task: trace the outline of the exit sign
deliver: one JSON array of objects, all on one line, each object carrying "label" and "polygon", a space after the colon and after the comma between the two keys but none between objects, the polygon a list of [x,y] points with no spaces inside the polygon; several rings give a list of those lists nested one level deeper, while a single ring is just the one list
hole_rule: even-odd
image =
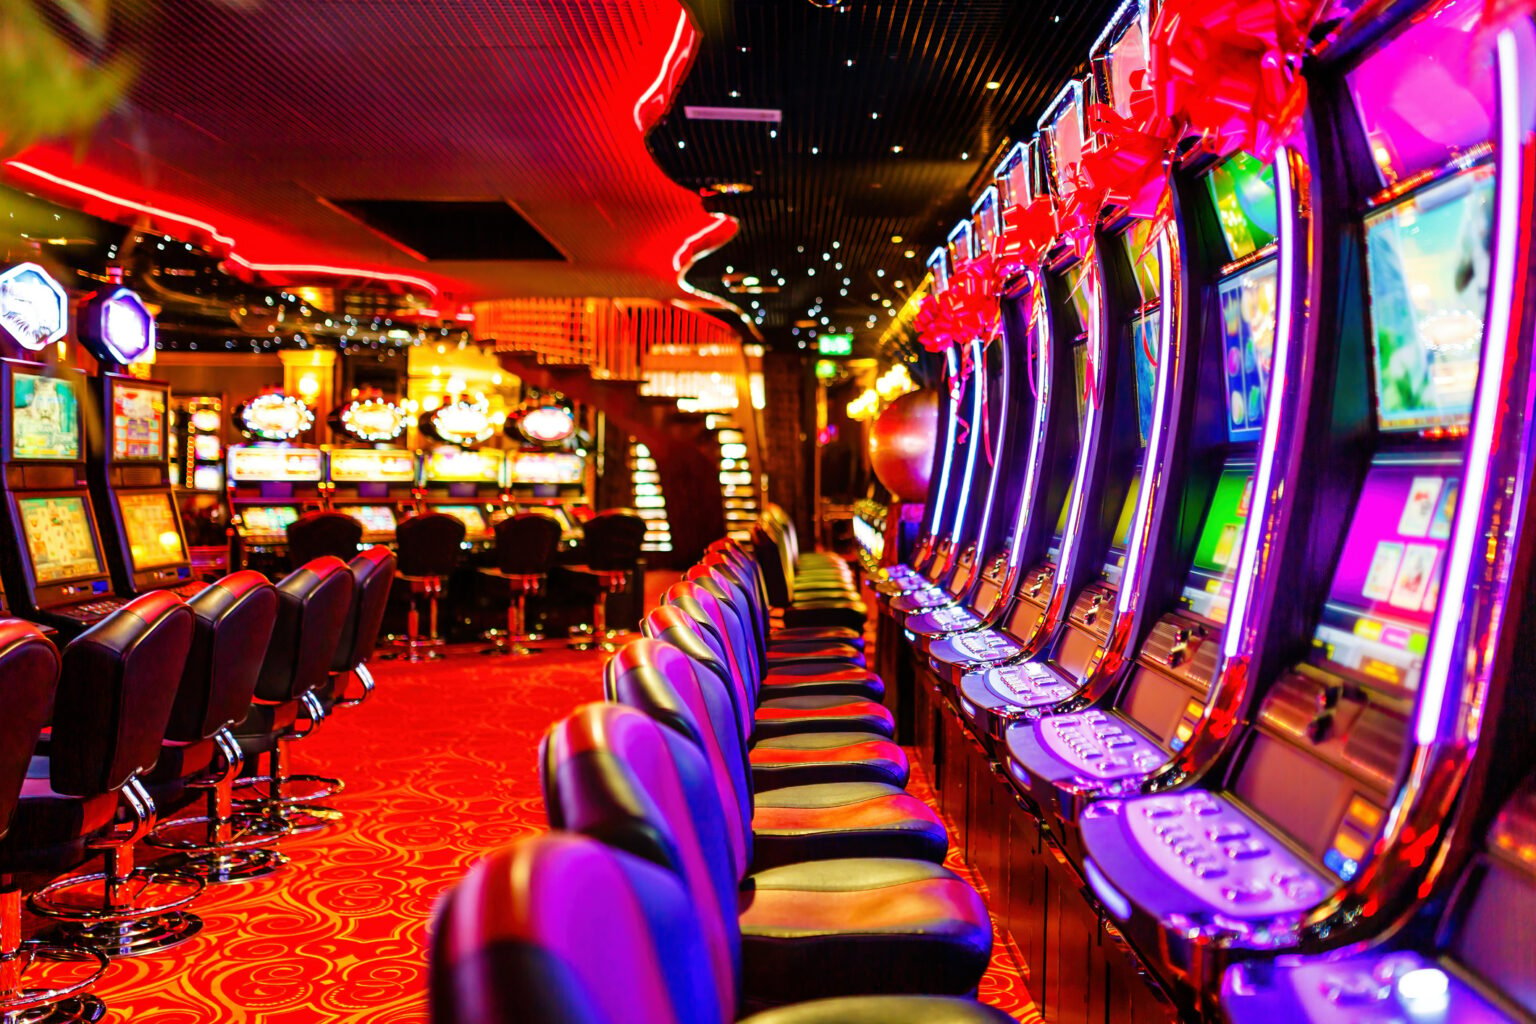
[{"label": "exit sign", "polygon": [[853,348],[853,334],[823,334],[817,340],[817,351],[824,356],[851,356]]}]

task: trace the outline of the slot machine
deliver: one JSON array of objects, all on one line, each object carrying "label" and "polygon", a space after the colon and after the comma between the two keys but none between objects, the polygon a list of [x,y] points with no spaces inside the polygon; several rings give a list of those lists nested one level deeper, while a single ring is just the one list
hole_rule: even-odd
[{"label": "slot machine", "polygon": [[11,612],[56,628],[68,640],[125,604],[130,598],[114,589],[87,481],[83,399],[87,392],[85,376],[76,369],[15,360],[0,360],[0,465],[5,477],[4,524],[7,541],[2,565]]},{"label": "slot machine", "polygon": [[[565,542],[570,544],[581,539],[579,524],[571,510],[572,506],[589,506],[588,461],[580,444],[576,419],[571,410],[552,401],[543,401],[518,411],[507,418],[502,432],[518,446],[506,454],[506,494],[510,511],[551,515],[561,522]],[[642,504],[642,515],[651,518]]]},{"label": "slot machine", "polygon": [[[1329,44],[1309,65],[1310,107],[1306,132],[1281,149],[1279,167],[1301,157],[1310,175],[1277,177],[1279,208],[1298,203],[1316,211],[1311,232],[1315,351],[1275,349],[1268,417],[1279,395],[1294,388],[1306,431],[1263,437],[1221,653],[1229,662],[1176,758],[1133,795],[1091,802],[1079,815],[1088,883],[1113,923],[1197,1009],[1209,1006],[1227,966],[1295,951],[1348,945],[1381,930],[1435,882],[1452,813],[1477,804],[1491,764],[1515,754],[1508,734],[1530,701],[1505,692],[1509,677],[1488,671],[1516,640],[1506,618],[1477,602],[1487,588],[1503,589],[1524,509],[1512,504],[1529,472],[1529,347],[1511,333],[1529,247],[1529,106],[1496,84],[1493,54],[1481,47],[1481,3],[1446,0],[1387,18],[1375,9]],[[1278,502],[1287,509],[1264,537],[1254,524]],[[1519,60],[1499,38],[1500,70]]]},{"label": "slot machine", "polygon": [[494,544],[493,515],[501,510],[502,479],[505,468],[505,453],[497,449],[467,449],[444,444],[433,449],[425,455],[422,475],[424,487],[420,510],[450,515],[464,523],[466,529],[465,544],[469,550],[485,550]]},{"label": "slot machine", "polygon": [[352,516],[363,527],[362,544],[394,544],[397,522],[416,505],[419,468],[416,453],[390,445],[404,434],[409,424],[407,410],[376,392],[358,395],[334,411],[330,419],[333,430],[355,442],[353,446],[331,448],[326,452],[324,489],[327,508]]},{"label": "slot machine", "polygon": [[323,453],[319,448],[294,442],[313,426],[314,415],[302,400],[274,390],[253,397],[234,410],[237,428],[253,441],[229,446],[226,452],[226,499],[234,532],[231,565],[257,569],[275,577],[288,572],[287,528],[304,513],[322,509]]}]

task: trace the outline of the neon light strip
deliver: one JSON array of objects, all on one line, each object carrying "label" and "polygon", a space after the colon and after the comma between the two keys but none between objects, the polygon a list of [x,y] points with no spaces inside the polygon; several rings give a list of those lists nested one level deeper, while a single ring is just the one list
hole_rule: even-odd
[{"label": "neon light strip", "polygon": [[[1165,408],[1170,382],[1173,345],[1173,317],[1165,307],[1160,314],[1160,357],[1154,395],[1154,414],[1147,446],[1143,458],[1142,476],[1129,552],[1117,599],[1117,616],[1128,613],[1134,597],[1129,583],[1137,577],[1147,541],[1143,533],[1153,500],[1155,469],[1162,448],[1165,425]],[[1172,249],[1166,229],[1159,238],[1161,296],[1173,296]]]},{"label": "neon light strip", "polygon": [[999,418],[998,451],[994,457],[992,471],[978,536],[978,559],[986,557],[980,546],[986,544],[990,534],[995,499],[1002,479],[1008,470],[996,456],[1004,452],[1008,447],[1003,440],[1010,427],[1011,362],[1005,350],[1003,340],[998,338],[998,356],[1002,361],[1001,414]]},{"label": "neon light strip", "polygon": [[[945,514],[945,499],[947,495],[958,416],[958,403],[952,400],[949,404],[949,413],[944,452],[938,491],[933,506],[928,532],[929,536],[936,539],[942,526]],[[958,359],[955,348],[951,347],[946,353],[948,378],[952,379],[958,371]]]},{"label": "neon light strip", "polygon": [[1518,43],[1513,32],[1506,29],[1498,35],[1500,134],[1498,149],[1497,226],[1489,303],[1489,313],[1472,428],[1465,457],[1465,473],[1429,649],[1420,689],[1414,737],[1419,745],[1428,745],[1439,738],[1455,648],[1457,623],[1464,610],[1474,555],[1482,540],[1481,512],[1488,488],[1490,456],[1502,404],[1499,400],[1506,352],[1512,329],[1521,191],[1521,100],[1518,73]]},{"label": "neon light strip", "polygon": [[983,400],[985,393],[984,383],[986,370],[983,361],[983,343],[979,340],[973,340],[972,416],[965,469],[960,490],[955,521],[952,531],[952,535],[956,544],[962,543],[962,532],[968,509],[970,493],[974,480],[977,457],[983,441],[983,429],[981,418],[985,413]]},{"label": "neon light strip", "polygon": [[[1018,573],[1022,557],[1024,536],[1033,506],[1033,500],[1038,484],[1038,469],[1043,456],[1043,447],[1047,430],[1050,394],[1051,339],[1048,333],[1043,341],[1033,336],[1040,331],[1048,332],[1047,317],[1035,312],[1035,328],[1027,332],[1039,351],[1036,360],[1036,403],[1025,481],[1020,495],[1014,533],[1010,545],[1008,566],[1010,574]],[[1038,277],[1032,289],[1031,306],[1039,299],[1040,283]]]},{"label": "neon light strip", "polygon": [[[1295,289],[1293,252],[1296,244],[1294,218],[1292,214],[1280,216],[1278,248],[1281,254],[1278,275],[1277,337],[1265,416],[1265,425],[1253,493],[1258,500],[1265,502],[1264,515],[1251,514],[1245,526],[1228,620],[1230,624],[1223,637],[1223,654],[1229,658],[1238,656],[1252,594],[1260,537],[1269,513],[1268,502],[1275,472],[1281,426],[1281,406],[1288,386],[1294,325],[1292,307]],[[1275,156],[1275,175],[1277,190],[1277,209],[1283,212],[1296,210],[1289,147],[1281,146]]]},{"label": "neon light strip", "polygon": [[673,68],[674,62],[679,58],[679,49],[683,42],[685,30],[688,26],[687,12],[683,9],[679,15],[673,38],[659,70],[656,78],[637,100],[633,109],[633,115],[636,128],[643,133],[646,129],[642,119],[642,111],[645,106],[661,90]]}]

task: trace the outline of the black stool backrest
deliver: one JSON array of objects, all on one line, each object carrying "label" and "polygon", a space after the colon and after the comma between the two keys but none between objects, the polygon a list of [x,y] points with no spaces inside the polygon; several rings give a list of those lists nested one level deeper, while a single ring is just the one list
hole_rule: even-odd
[{"label": "black stool backrest", "polygon": [[451,575],[458,562],[466,532],[465,524],[455,517],[441,513],[429,512],[406,519],[397,527],[398,572],[403,576],[422,577],[434,576],[445,577]]},{"label": "black stool backrest", "polygon": [[47,724],[53,705],[60,665],[59,653],[34,625],[14,619],[0,620],[0,838],[8,831],[41,729]]},{"label": "black stool backrest", "polygon": [[605,510],[592,518],[585,526],[586,564],[593,570],[610,572],[634,570],[640,558],[647,522],[633,512],[625,510]]},{"label": "black stool backrest", "polygon": [[348,563],[347,568],[355,581],[351,612],[331,666],[333,672],[349,672],[367,660],[376,647],[388,603],[391,587],[396,574],[396,558],[388,549],[376,546],[360,553]]},{"label": "black stool backrest", "polygon": [[290,566],[301,566],[316,558],[329,554],[347,561],[356,554],[361,541],[363,529],[360,523],[350,515],[332,511],[318,511],[305,514],[287,527]]},{"label": "black stool backrest", "polygon": [[228,575],[199,593],[187,603],[195,617],[193,639],[165,736],[171,742],[192,743],[213,737],[219,730],[241,720],[249,709],[276,621],[279,601],[276,589],[263,574],[250,569]]},{"label": "black stool backrest", "polygon": [[50,746],[50,776],[52,789],[67,796],[86,797],[117,791],[138,773],[148,770],[156,763],[194,634],[194,613],[179,597],[165,590],[141,595],[70,642],[64,651]]},{"label": "black stool backrest", "polygon": [[279,601],[277,620],[257,684],[256,696],[265,701],[286,702],[296,700],[325,682],[351,608],[355,584],[346,564],[336,557],[327,556],[315,560],[289,574],[277,586]]},{"label": "black stool backrest", "polygon": [[559,552],[563,529],[558,521],[551,516],[538,513],[522,513],[505,518],[495,526],[495,540],[497,567],[501,572],[513,575],[541,575],[549,572]]}]

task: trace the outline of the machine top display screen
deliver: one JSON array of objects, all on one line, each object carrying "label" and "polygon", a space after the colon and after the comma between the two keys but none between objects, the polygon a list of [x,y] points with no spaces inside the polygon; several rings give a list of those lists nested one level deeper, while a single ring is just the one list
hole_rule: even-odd
[{"label": "machine top display screen", "polygon": [[1226,624],[1241,538],[1252,503],[1253,467],[1229,465],[1223,471],[1216,485],[1197,544],[1191,570],[1182,592],[1181,603],[1192,612],[1219,624]]},{"label": "machine top display screen", "polygon": [[397,522],[393,509],[386,505],[354,505],[352,506],[342,506],[339,510],[355,519],[362,527],[366,534],[393,534],[397,528]]},{"label": "machine top display screen", "polygon": [[79,397],[74,383],[70,380],[31,373],[14,372],[12,379],[12,416],[10,444],[12,458],[22,460],[73,461],[82,457]]},{"label": "machine top display screen", "polygon": [[95,540],[95,532],[83,495],[21,498],[17,502],[25,541],[36,582],[40,584],[104,575],[105,571]]},{"label": "machine top display screen", "polygon": [[179,524],[179,519],[169,494],[158,492],[137,494],[118,494],[117,499],[134,570],[139,571],[184,563],[188,560]]},{"label": "machine top display screen", "polygon": [[1366,217],[1367,272],[1378,425],[1382,431],[1414,431],[1463,426],[1469,423],[1481,352],[1488,287],[1495,179],[1492,167],[1479,167],[1444,180]]},{"label": "machine top display screen", "polygon": [[1240,260],[1274,242],[1278,235],[1278,209],[1273,166],[1246,153],[1238,153],[1224,161],[1207,175],[1206,183],[1231,260]]},{"label": "machine top display screen", "polygon": [[1445,553],[1455,512],[1461,465],[1458,459],[1395,461],[1379,457],[1368,472],[1313,641],[1314,658],[1380,682],[1411,690],[1417,687],[1439,593]]},{"label": "machine top display screen", "polygon": [[1347,84],[1383,185],[1391,185],[1422,171],[1438,169],[1494,138],[1496,98],[1493,46],[1477,44],[1484,31],[1482,0],[1443,0],[1411,18],[1407,28],[1348,74]]},{"label": "machine top display screen", "polygon": [[111,427],[111,441],[114,459],[120,461],[163,461],[166,457],[167,417],[167,392],[164,388],[147,386],[135,382],[114,380],[111,385],[112,418]]},{"label": "machine top display screen", "polygon": [[470,505],[434,505],[432,511],[451,516],[459,520],[466,526],[466,536],[471,537],[481,536],[489,532],[490,528],[482,511],[478,506]]},{"label": "machine top display screen", "polygon": [[1142,304],[1160,301],[1161,267],[1158,235],[1151,220],[1136,220],[1122,235],[1128,261],[1131,267]]},{"label": "machine top display screen", "polygon": [[1081,336],[1086,332],[1090,313],[1090,298],[1087,288],[1087,263],[1080,261],[1069,268],[1063,273],[1068,299],[1068,308],[1076,322],[1064,323],[1065,332],[1069,341],[1073,337]]},{"label": "machine top display screen", "polygon": [[299,510],[297,506],[289,505],[277,506],[247,506],[240,509],[241,532],[245,534],[285,534],[287,527],[299,518]]},{"label": "machine top display screen", "polygon": [[1110,48],[1106,61],[1106,78],[1109,91],[1108,102],[1122,117],[1129,118],[1133,116],[1131,100],[1139,89],[1148,89],[1149,54],[1143,22],[1139,15],[1130,19],[1123,32]]},{"label": "machine top display screen", "polygon": [[1256,441],[1262,433],[1270,374],[1272,370],[1277,320],[1278,263],[1270,259],[1220,283],[1219,292],[1229,440],[1233,442]]},{"label": "machine top display screen", "polygon": [[1136,319],[1132,324],[1139,438],[1143,448],[1148,443],[1153,416],[1160,337],[1161,311],[1155,310],[1147,315]]},{"label": "machine top display screen", "polygon": [[1111,541],[1111,546],[1102,571],[1105,580],[1112,585],[1119,586],[1122,580],[1125,557],[1129,536],[1134,520],[1141,479],[1139,466],[1136,472],[1131,476],[1126,496],[1122,504]]}]

